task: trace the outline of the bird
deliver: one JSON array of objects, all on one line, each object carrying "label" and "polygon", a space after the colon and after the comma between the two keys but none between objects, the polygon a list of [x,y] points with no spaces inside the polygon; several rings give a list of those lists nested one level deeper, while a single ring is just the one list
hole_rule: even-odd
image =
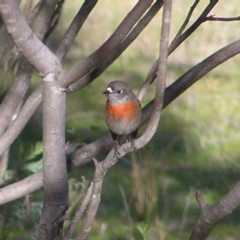
[{"label": "bird", "polygon": [[131,148],[136,152],[136,148],[134,143],[134,139],[135,139],[141,122],[142,116],[141,104],[137,97],[126,82],[121,81],[117,80],[119,81],[114,81],[110,82],[103,93],[107,95],[106,110],[105,108],[106,116],[106,122],[109,129],[114,142],[114,154],[116,157],[119,153],[116,147],[123,144],[123,143],[131,141]]}]

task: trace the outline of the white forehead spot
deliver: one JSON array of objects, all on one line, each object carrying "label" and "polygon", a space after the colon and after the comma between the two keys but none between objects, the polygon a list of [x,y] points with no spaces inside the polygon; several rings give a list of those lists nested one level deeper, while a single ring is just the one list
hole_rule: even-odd
[{"label": "white forehead spot", "polygon": [[111,87],[107,87],[107,89],[106,90],[111,93],[113,92],[113,89]]}]

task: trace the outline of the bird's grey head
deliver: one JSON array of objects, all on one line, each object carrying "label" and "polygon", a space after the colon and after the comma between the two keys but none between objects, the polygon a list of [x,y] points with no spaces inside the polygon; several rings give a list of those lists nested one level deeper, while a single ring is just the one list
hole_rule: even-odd
[{"label": "bird's grey head", "polygon": [[122,103],[120,102],[131,100],[136,98],[135,94],[132,91],[127,83],[122,81],[114,81],[110,83],[109,84],[106,89],[106,90],[102,93],[107,94],[109,101],[118,103]]}]

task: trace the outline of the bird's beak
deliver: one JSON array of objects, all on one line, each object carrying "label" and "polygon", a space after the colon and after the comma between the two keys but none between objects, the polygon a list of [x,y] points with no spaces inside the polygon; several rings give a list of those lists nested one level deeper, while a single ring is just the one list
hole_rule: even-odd
[{"label": "bird's beak", "polygon": [[107,89],[102,93],[105,94],[109,94],[113,93],[113,91],[111,87],[107,87]]}]

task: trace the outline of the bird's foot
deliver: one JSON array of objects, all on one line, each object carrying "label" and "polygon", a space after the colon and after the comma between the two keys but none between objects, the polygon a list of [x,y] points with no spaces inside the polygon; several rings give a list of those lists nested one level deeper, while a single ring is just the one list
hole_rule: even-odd
[{"label": "bird's foot", "polygon": [[134,151],[138,150],[137,149],[135,146],[134,139],[132,137],[131,142],[131,149]]},{"label": "bird's foot", "polygon": [[116,142],[114,146],[114,150],[113,157],[114,157],[118,159],[119,159],[120,153],[118,150],[117,146],[119,145],[117,144]]}]

